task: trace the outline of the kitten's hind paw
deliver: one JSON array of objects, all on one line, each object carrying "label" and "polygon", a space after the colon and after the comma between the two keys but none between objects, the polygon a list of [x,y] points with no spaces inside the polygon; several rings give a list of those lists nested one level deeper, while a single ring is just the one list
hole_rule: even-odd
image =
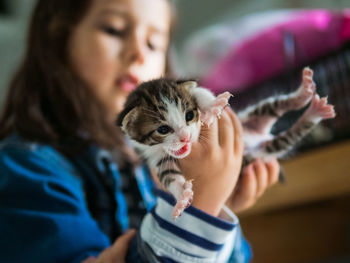
[{"label": "kitten's hind paw", "polygon": [[307,105],[311,100],[316,90],[316,85],[314,81],[313,80],[313,71],[309,68],[307,67],[303,69],[302,78],[302,83],[299,89],[296,91],[295,96],[293,99],[293,108],[295,109],[299,109]]},{"label": "kitten's hind paw", "polygon": [[181,198],[177,200],[177,202],[173,210],[173,214],[172,215],[174,220],[176,220],[183,212],[183,211],[191,205],[193,198],[192,184],[192,180],[188,180],[190,181],[186,181],[183,186],[184,190],[183,190]]},{"label": "kitten's hind paw", "polygon": [[320,98],[319,95],[315,94],[312,99],[311,104],[305,113],[304,113],[307,118],[312,120],[319,121],[323,119],[327,119],[334,118],[336,115],[334,110],[334,106],[330,104],[328,104],[327,97]]},{"label": "kitten's hind paw", "polygon": [[334,106],[330,104],[328,104],[328,98],[326,97],[320,98],[319,95],[316,94],[313,99],[311,105],[311,106],[318,114],[322,119],[326,119],[333,118],[336,116],[334,109]]}]

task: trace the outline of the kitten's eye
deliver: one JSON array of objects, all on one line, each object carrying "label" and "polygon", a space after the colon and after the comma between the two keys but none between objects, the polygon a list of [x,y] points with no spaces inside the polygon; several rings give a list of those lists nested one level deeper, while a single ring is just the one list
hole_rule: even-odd
[{"label": "kitten's eye", "polygon": [[192,110],[187,112],[185,118],[187,123],[188,122],[190,121],[193,120],[194,116],[194,113]]},{"label": "kitten's eye", "polygon": [[164,135],[170,132],[170,130],[171,130],[169,126],[165,125],[161,126],[156,130],[159,132],[159,133]]}]

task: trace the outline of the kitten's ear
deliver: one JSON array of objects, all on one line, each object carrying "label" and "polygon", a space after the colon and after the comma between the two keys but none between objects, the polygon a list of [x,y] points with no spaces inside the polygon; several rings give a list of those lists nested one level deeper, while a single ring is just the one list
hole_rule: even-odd
[{"label": "kitten's ear", "polygon": [[193,80],[177,80],[177,84],[185,88],[189,89],[196,88],[198,85],[197,81]]},{"label": "kitten's ear", "polygon": [[118,116],[116,123],[119,126],[124,130],[127,124],[131,121],[135,120],[137,115],[137,107],[135,106],[133,107],[125,108]]}]

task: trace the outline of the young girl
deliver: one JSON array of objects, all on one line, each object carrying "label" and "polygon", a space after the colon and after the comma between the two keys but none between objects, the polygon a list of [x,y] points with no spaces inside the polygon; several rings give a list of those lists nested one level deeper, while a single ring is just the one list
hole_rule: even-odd
[{"label": "young girl", "polygon": [[[276,182],[279,168],[277,161],[265,164],[259,161],[247,167],[239,184],[239,190],[235,191],[242,159],[242,130],[235,114],[227,108],[223,114],[210,128],[201,130],[209,138],[194,145],[191,155],[180,162],[185,177],[194,180],[195,197],[193,203],[175,223],[171,218],[171,196],[159,190],[157,200],[154,194],[156,186],[147,167],[138,163],[114,122],[128,94],[141,82],[162,76],[167,72],[167,56],[170,32],[172,27],[172,10],[168,0],[40,0],[35,8],[30,27],[25,58],[11,84],[0,122],[0,246],[2,262],[239,262],[246,262],[250,256],[249,249],[241,234],[237,217],[226,206],[237,212],[251,206],[267,187]],[[125,232],[132,228],[138,228],[137,235],[132,231]]]}]

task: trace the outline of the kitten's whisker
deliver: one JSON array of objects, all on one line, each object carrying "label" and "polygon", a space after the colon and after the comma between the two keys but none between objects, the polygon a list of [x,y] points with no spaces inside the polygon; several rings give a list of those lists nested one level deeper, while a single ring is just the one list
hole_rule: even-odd
[{"label": "kitten's whisker", "polygon": [[208,137],[202,134],[199,134],[199,138],[203,138],[208,139]]},{"label": "kitten's whisker", "polygon": [[208,137],[207,139],[207,137],[203,135],[199,135],[199,139],[204,141],[205,142],[209,142],[210,141]]},{"label": "kitten's whisker", "polygon": [[206,143],[202,144],[202,146],[203,144],[205,148],[209,150],[208,144],[210,144],[210,140],[206,137],[202,135],[201,136],[200,134],[199,139]]}]

